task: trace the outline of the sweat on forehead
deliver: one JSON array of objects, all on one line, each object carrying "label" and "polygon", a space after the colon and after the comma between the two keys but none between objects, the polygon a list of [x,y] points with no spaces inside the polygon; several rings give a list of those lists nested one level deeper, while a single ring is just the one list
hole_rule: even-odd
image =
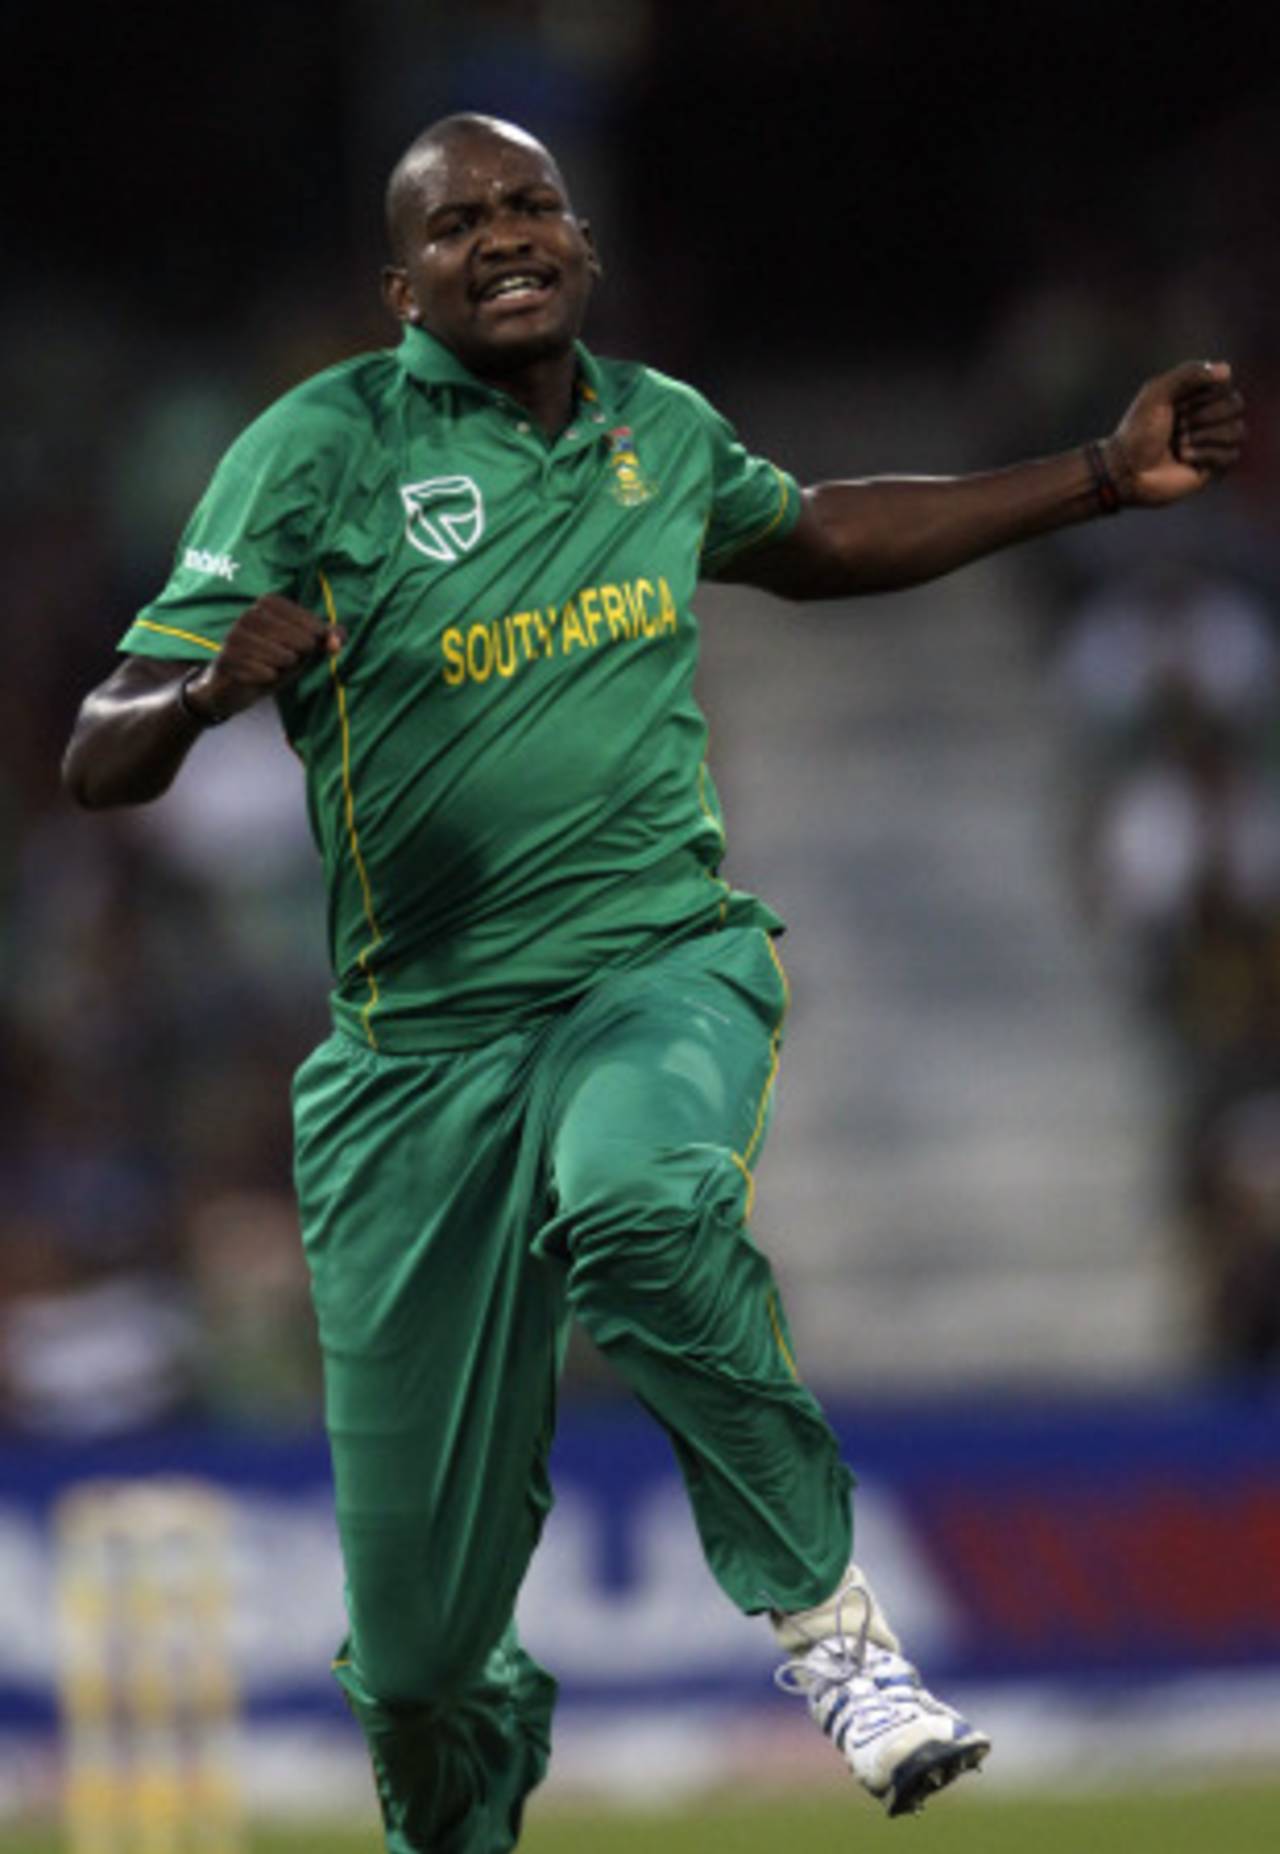
[{"label": "sweat on forehead", "polygon": [[542,157],[559,187],[565,192],[563,179],[554,158],[538,140],[515,124],[482,114],[468,113],[447,116],[426,129],[408,146],[392,170],[386,190],[386,219],[388,236],[393,253],[400,255],[408,214],[416,203],[424,180],[448,153],[468,143],[504,144]]}]

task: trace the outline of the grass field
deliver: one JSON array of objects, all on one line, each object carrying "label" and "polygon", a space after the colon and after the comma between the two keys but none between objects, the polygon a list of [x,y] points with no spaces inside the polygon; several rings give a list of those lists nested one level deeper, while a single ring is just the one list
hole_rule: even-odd
[{"label": "grass field", "polygon": [[[890,1854],[1080,1854],[1275,1854],[1280,1845],[1280,1786],[1206,1790],[1182,1790],[1162,1795],[1113,1795],[1072,1800],[940,1799],[921,1817],[890,1823],[854,1792],[807,1803],[777,1800],[702,1805],[674,1812],[532,1814],[520,1854],[829,1854],[878,1848]],[[316,1828],[260,1832],[251,1841],[251,1854],[379,1854],[376,1834]],[[65,1854],[63,1841],[55,1833],[0,1831],[0,1854]]]}]

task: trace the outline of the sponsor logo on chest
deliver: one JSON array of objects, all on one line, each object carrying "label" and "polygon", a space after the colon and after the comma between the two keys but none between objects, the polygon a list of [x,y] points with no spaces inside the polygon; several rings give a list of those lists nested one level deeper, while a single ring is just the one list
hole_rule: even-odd
[{"label": "sponsor logo on chest", "polygon": [[454,562],[474,548],[484,532],[485,522],[484,502],[477,484],[468,476],[450,475],[399,486],[406,519],[405,534],[409,543],[420,553],[446,564]]}]

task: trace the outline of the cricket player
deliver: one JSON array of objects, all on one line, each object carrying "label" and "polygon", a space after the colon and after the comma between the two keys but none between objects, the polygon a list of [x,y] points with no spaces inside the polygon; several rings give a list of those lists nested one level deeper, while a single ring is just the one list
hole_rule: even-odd
[{"label": "cricket player", "polygon": [[367,1735],[392,1854],[499,1854],[517,1844],[524,1800],[547,1766],[555,1682],[518,1644],[512,1610],[551,1499],[546,1468],[567,1322],[577,1318],[673,1441],[709,1566],[731,1603],[771,1618],[793,1687],[867,1789],[896,1816],[983,1759],[988,1738],[925,1689],[851,1555],[851,1477],[817,1403],[801,1383],[771,1267],[748,1234],[753,1172],[765,1138],[787,1002],[774,913],[722,876],[723,832],[692,683],[698,642],[691,601],[702,574],[808,600],[914,585],[1016,541],[1109,512],[1176,503],[1231,466],[1242,442],[1242,406],[1225,363],[1190,361],[1144,386],[1110,438],[988,475],[820,483],[810,489],[748,450],[698,392],[640,365],[599,360],[578,340],[600,264],[551,154],[517,126],[468,114],[440,121],[412,143],[389,178],[386,300],[403,327],[399,347],[348,360],[284,395],[231,446],[181,541],[169,583],[124,634],[120,667],[84,701],[65,759],[66,787],[88,808],[142,803],[165,791],[201,735],[270,696],[301,762],[329,894],[333,1030],[295,1079],[296,1181],[320,1335],[350,1629],[336,1672]]}]

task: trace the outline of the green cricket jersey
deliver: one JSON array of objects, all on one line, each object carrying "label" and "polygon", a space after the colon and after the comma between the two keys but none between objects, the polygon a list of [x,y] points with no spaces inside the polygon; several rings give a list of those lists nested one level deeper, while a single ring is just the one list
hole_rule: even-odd
[{"label": "green cricket jersey", "polygon": [[779,924],[757,900],[733,892],[717,873],[724,847],[718,802],[705,766],[706,725],[692,693],[698,634],[690,603],[696,581],[742,549],[794,525],[801,503],[795,480],[746,452],[726,422],[694,390],[641,366],[580,356],[577,410],[568,429],[549,441],[514,401],[476,380],[440,342],[410,326],[400,346],[342,363],[289,392],[248,428],[222,460],[182,539],[169,583],[121,640],[124,651],[184,660],[216,651],[244,606],[267,591],[282,594],[342,624],[347,637],[338,657],[312,667],[278,698],[285,729],[305,768],[310,819],[326,868],[337,1024],[380,1049],[409,1052],[463,1048],[584,991],[598,974],[725,920]]}]

